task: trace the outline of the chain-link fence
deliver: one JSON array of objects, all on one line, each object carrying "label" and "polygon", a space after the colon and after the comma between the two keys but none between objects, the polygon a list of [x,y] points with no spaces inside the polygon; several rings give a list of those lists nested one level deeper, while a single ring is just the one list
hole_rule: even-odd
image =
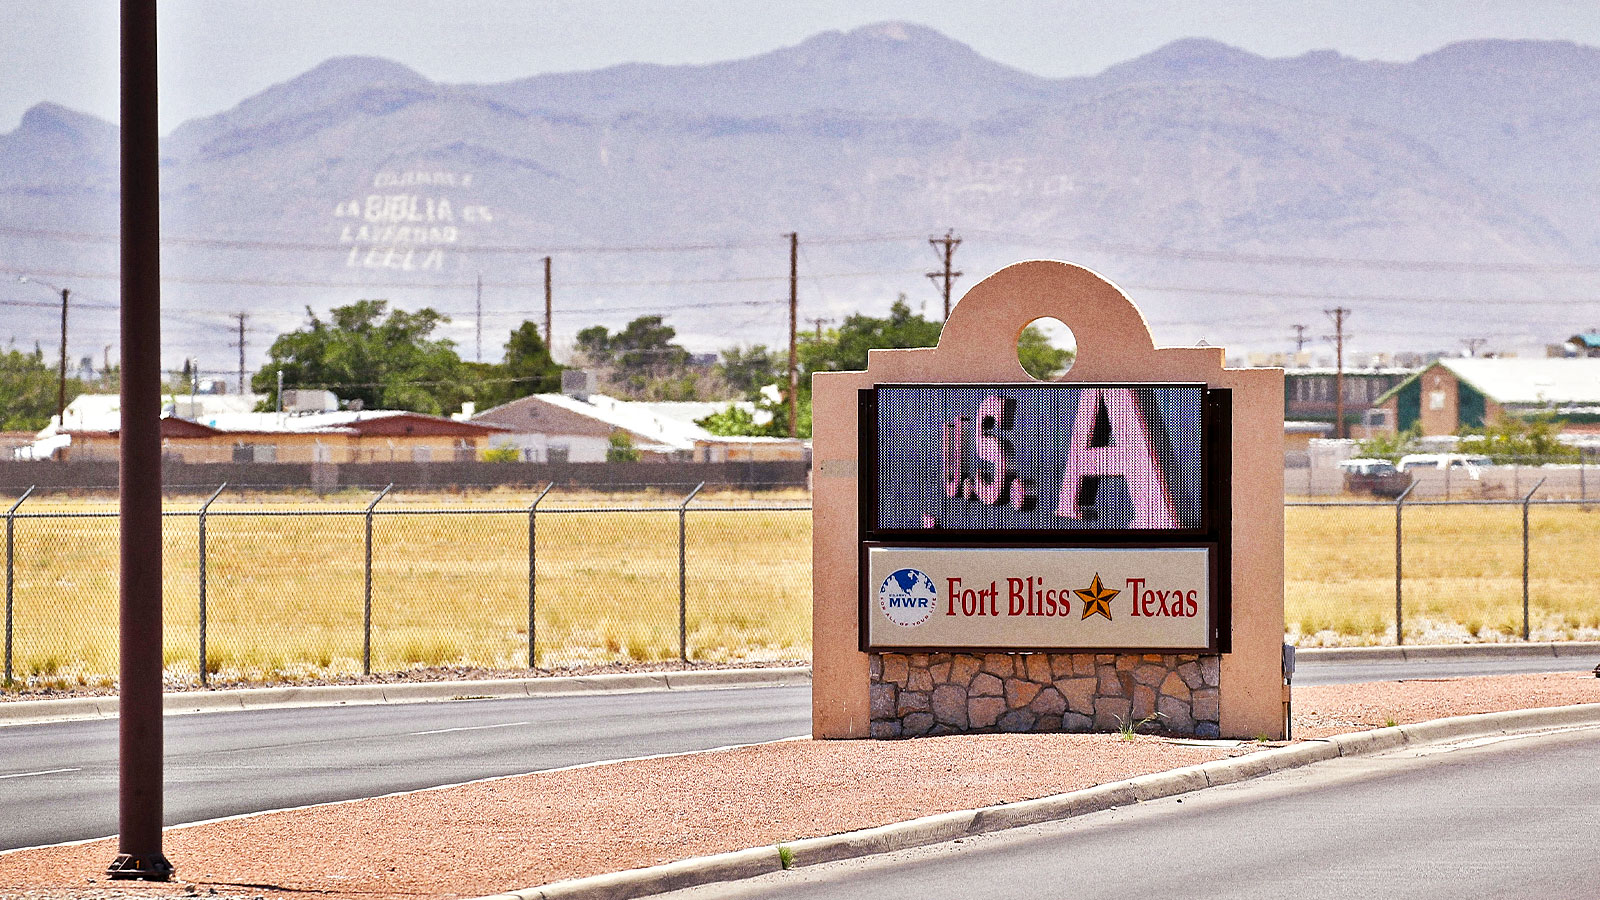
[{"label": "chain-link fence", "polygon": [[[611,495],[541,492],[464,497],[446,506],[435,497],[391,495],[387,490],[315,500],[219,499],[222,490],[190,508],[166,509],[163,518],[165,665],[169,681],[210,683],[391,673],[421,668],[547,669],[629,662],[805,659],[810,653],[810,508],[805,495],[703,494],[693,485],[675,492],[657,487],[620,503]],[[110,502],[22,496],[5,512],[5,682],[60,687],[108,682],[117,670],[117,516]]]},{"label": "chain-link fence", "polygon": [[1520,497],[1494,500],[1418,500],[1414,489],[1388,502],[1298,501],[1286,504],[1286,623],[1290,638],[1300,644],[1449,643],[1477,641],[1594,639],[1600,636],[1600,600],[1594,592],[1595,561],[1600,559],[1600,501],[1586,499],[1540,498],[1541,482],[1531,478]]},{"label": "chain-link fence", "polygon": [[[704,491],[689,485],[624,495],[567,491],[493,492],[449,498],[371,490],[321,497],[223,492],[190,501],[170,500],[163,518],[165,661],[169,681],[205,683],[356,676],[441,668],[550,669],[661,661],[756,661],[810,658],[811,515],[804,490],[763,494]],[[1286,504],[1286,622],[1290,639],[1304,645],[1600,638],[1600,603],[1593,591],[1593,571],[1600,554],[1600,500],[1544,498],[1537,478],[1516,499],[1448,501],[1406,495],[1390,501],[1297,501]],[[117,517],[112,500],[24,496],[5,506],[5,674],[10,684],[59,687],[109,682],[117,669]]]}]

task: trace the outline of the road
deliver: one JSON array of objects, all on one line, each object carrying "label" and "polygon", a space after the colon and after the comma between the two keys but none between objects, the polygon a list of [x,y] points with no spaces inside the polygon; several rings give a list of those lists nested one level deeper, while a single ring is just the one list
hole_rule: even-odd
[{"label": "road", "polygon": [[[696,750],[803,735],[811,730],[808,686],[244,711],[167,717],[165,823],[176,824],[257,811],[363,797],[604,760]],[[116,833],[117,724],[114,719],[0,728],[0,850],[106,836]]]},{"label": "road", "polygon": [[1571,657],[1480,658],[1476,659],[1460,658],[1428,660],[1394,661],[1347,660],[1312,662],[1308,657],[1300,657],[1293,681],[1295,685],[1343,684],[1406,679],[1431,679],[1483,675],[1558,672],[1588,672],[1600,661],[1600,655]]},{"label": "road", "polygon": [[1467,897],[1537,897],[1543,900],[1590,900],[1600,894],[1600,728],[1413,750],[1382,756],[1336,760],[1251,781],[1038,826],[964,839],[960,842],[778,873],[735,884],[714,885],[661,896],[675,900],[848,900],[852,898],[981,897],[991,900],[1174,898],[1201,900],[1310,896],[1325,900],[1370,900],[1374,897],[1443,900]]},{"label": "road", "polygon": [[[165,821],[172,824],[278,808],[349,799],[616,758],[687,751],[808,734],[810,727],[809,688],[792,687],[248,711],[168,717]],[[101,720],[0,728],[0,849],[106,836],[116,830],[116,722]],[[1593,666],[1592,659],[1544,658],[1465,661],[1301,663],[1296,685],[1527,671],[1580,670]]]}]

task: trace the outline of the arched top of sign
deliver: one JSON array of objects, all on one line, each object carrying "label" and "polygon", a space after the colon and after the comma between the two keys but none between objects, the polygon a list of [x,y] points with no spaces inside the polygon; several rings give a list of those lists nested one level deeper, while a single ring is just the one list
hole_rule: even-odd
[{"label": "arched top of sign", "polygon": [[1143,314],[1119,287],[1089,268],[1059,261],[1033,260],[1006,266],[972,287],[953,309],[935,349],[870,351],[868,371],[880,380],[914,377],[904,366],[930,373],[959,370],[966,380],[1033,381],[1017,360],[1017,343],[1023,329],[1036,318],[1052,317],[1069,326],[1077,340],[1077,357],[1063,381],[1097,381],[1126,379],[1142,368],[1150,367],[1163,371],[1157,378],[1171,378],[1178,370],[1195,379],[1223,369],[1222,348],[1157,348]]}]

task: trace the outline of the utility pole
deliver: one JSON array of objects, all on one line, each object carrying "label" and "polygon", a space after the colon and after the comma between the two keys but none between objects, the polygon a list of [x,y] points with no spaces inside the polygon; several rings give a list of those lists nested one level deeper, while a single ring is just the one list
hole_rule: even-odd
[{"label": "utility pole", "polygon": [[163,629],[161,395],[160,363],[161,325],[159,138],[157,71],[157,3],[153,0],[122,0],[120,18],[121,103],[120,108],[120,343],[122,355],[119,457],[119,746],[118,855],[108,868],[109,878],[168,881],[174,869],[162,852],[164,742],[162,717]]},{"label": "utility pole", "polygon": [[951,296],[953,279],[962,276],[962,272],[952,270],[952,260],[955,247],[962,243],[961,239],[953,236],[953,230],[948,230],[943,238],[933,237],[929,238],[929,242],[938,254],[942,246],[943,270],[925,274],[938,286],[942,278],[942,291],[944,307],[944,319],[948,320],[951,309]]},{"label": "utility pole", "polygon": [[789,362],[788,379],[789,383],[788,400],[789,422],[788,426],[789,438],[798,437],[797,398],[799,380],[798,369],[797,335],[798,317],[798,232],[791,232],[788,236],[790,240],[790,283],[789,306]]},{"label": "utility pole", "polygon": [[1466,345],[1468,357],[1476,357],[1477,350],[1487,343],[1487,338],[1470,338],[1461,340],[1463,344]]},{"label": "utility pole", "polygon": [[233,316],[238,322],[237,340],[238,358],[238,390],[241,395],[246,393],[246,325],[248,314],[240,311]]},{"label": "utility pole", "polygon": [[482,363],[482,323],[483,319],[482,306],[482,280],[480,271],[476,279],[476,350],[475,357],[477,362]]},{"label": "utility pole", "polygon": [[543,258],[544,268],[544,296],[545,300],[544,313],[544,331],[545,343],[547,351],[552,353],[553,359],[552,328],[552,259],[549,255]]},{"label": "utility pole", "polygon": [[68,298],[70,293],[70,289],[62,288],[60,291],[62,304],[61,309],[61,330],[58,387],[58,406],[57,417],[58,427],[64,428],[64,415],[66,384],[67,335]]},{"label": "utility pole", "polygon": [[815,329],[815,339],[820,341],[822,337],[822,328],[823,324],[831,322],[832,318],[817,317],[805,319],[806,321],[812,323]]},{"label": "utility pole", "polygon": [[1291,326],[1296,332],[1294,340],[1296,344],[1296,355],[1300,354],[1308,340],[1304,334],[1308,326],[1301,324],[1296,324]]},{"label": "utility pole", "polygon": [[1343,307],[1337,307],[1331,310],[1324,310],[1325,314],[1331,317],[1335,325],[1335,334],[1326,338],[1335,342],[1336,352],[1336,379],[1335,383],[1336,409],[1335,437],[1343,439],[1346,435],[1346,428],[1344,412],[1344,398],[1343,383],[1344,379],[1343,350],[1344,341],[1347,336],[1344,330],[1344,319],[1353,311]]},{"label": "utility pole", "polygon": [[57,427],[64,427],[64,409],[65,405],[68,301],[71,289],[57,287],[28,275],[20,275],[17,283],[35,283],[53,292],[59,292],[61,299],[61,331],[58,382],[58,392]]}]

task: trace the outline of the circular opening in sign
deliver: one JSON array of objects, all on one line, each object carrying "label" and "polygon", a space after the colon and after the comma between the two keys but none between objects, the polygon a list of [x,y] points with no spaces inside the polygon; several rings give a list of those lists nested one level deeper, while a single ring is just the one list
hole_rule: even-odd
[{"label": "circular opening in sign", "polygon": [[1064,323],[1052,317],[1041,317],[1030,322],[1020,333],[1017,348],[1018,360],[1024,370],[1035,379],[1043,381],[1056,380],[1070,369],[1076,353],[1076,340],[1070,328]]}]

